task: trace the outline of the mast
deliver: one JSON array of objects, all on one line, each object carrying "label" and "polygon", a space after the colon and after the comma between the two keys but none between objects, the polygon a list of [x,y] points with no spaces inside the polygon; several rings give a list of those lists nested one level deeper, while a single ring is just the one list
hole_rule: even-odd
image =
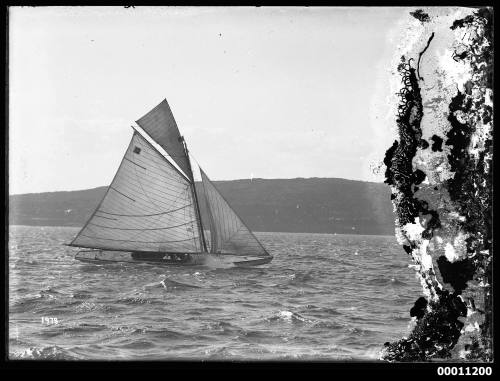
[{"label": "mast", "polygon": [[197,216],[199,223],[199,235],[200,235],[204,252],[208,252],[207,246],[205,238],[199,203],[195,186],[194,176],[192,170],[190,161],[188,147],[182,135],[181,137],[186,157],[187,159],[188,170],[189,169],[188,173],[190,177],[191,183],[191,188],[193,196],[195,203],[195,208]]}]

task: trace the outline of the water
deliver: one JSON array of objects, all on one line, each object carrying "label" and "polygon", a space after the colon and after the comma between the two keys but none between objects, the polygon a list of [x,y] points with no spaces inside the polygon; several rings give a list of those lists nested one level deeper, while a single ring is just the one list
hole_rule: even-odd
[{"label": "water", "polygon": [[9,236],[9,357],[19,359],[165,360],[170,359],[217,360],[249,359],[266,360],[376,360],[384,342],[398,339],[409,333],[411,322],[408,311],[422,291],[412,269],[408,268],[408,259],[393,237],[377,236],[277,233],[256,233],[275,258],[271,263],[259,268],[163,267],[122,263],[99,265],[81,263],[73,259],[77,249],[64,246],[78,232],[78,228],[11,226]]}]

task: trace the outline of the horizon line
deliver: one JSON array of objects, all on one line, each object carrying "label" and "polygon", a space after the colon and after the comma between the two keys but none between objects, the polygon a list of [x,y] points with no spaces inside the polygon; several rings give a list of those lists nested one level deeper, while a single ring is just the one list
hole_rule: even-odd
[{"label": "horizon line", "polygon": [[[210,180],[216,182],[223,182],[242,181],[247,180],[251,182],[255,180],[270,180],[268,181],[277,180],[301,180],[324,179],[341,180],[350,181],[370,183],[377,184],[384,184],[384,182],[370,181],[368,180],[350,179],[338,177],[305,177],[283,178],[268,178],[255,177],[251,178],[243,178],[224,180]],[[63,190],[43,191],[38,192],[16,193],[8,193],[9,197],[12,196],[31,195],[35,194],[52,193],[74,192],[91,190],[99,188],[108,187],[110,185],[102,185],[100,186],[93,187],[82,189]],[[201,182],[201,180],[195,180],[195,184]]]}]

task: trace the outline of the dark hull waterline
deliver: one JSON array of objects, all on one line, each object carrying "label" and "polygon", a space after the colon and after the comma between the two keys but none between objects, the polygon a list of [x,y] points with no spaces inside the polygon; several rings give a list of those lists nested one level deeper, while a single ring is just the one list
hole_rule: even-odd
[{"label": "dark hull waterline", "polygon": [[165,266],[185,266],[208,265],[214,265],[244,267],[263,265],[269,263],[273,258],[272,256],[266,257],[246,256],[227,254],[193,253],[141,253],[97,250],[83,250],[76,254],[75,259],[83,262],[99,264],[122,262],[133,263],[144,263]]}]

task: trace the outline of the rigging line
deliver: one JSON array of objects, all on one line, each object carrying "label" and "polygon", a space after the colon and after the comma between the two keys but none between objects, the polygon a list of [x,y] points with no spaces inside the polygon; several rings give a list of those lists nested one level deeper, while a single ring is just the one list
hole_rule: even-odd
[{"label": "rigging line", "polygon": [[[184,210],[184,217],[188,217],[191,218],[194,216],[196,219],[196,212],[194,208],[194,206],[192,209]],[[185,194],[184,192],[185,201],[189,200],[192,203],[190,204],[194,204],[194,200],[191,193],[189,191],[189,185],[186,189]],[[195,232],[196,224],[192,224],[191,227],[191,232],[194,238]],[[186,216],[186,212],[190,212],[189,216]],[[201,245],[200,247],[200,252],[201,250]],[[193,241],[196,242],[198,241]]]},{"label": "rigging line", "polygon": [[136,215],[118,214],[107,212],[99,210],[97,212],[106,214],[118,216],[133,217],[147,217],[154,216],[158,215],[169,214],[174,212],[185,208],[192,205],[193,204],[189,204],[169,211],[153,214]]},{"label": "rigging line", "polygon": [[140,230],[145,231],[164,230],[171,229],[186,225],[191,223],[195,221],[193,219],[192,221],[186,222],[185,223],[173,226],[160,228],[124,228],[112,227],[94,224],[95,223],[90,223],[90,225],[91,225],[104,228],[119,230]]},{"label": "rigging line", "polygon": [[204,252],[208,252],[204,232],[203,223],[202,219],[200,206],[196,189],[196,185],[189,156],[189,151],[186,142],[182,137],[182,140],[184,151],[187,157],[187,163],[190,176],[192,191],[192,196],[194,200],[195,206],[196,204],[195,210],[197,221],[197,226],[199,231],[198,233],[200,237],[200,243],[204,250]]},{"label": "rigging line", "polygon": [[[217,252],[218,242],[217,236],[218,234],[216,230],[217,229],[211,206],[210,207],[209,196],[202,176],[202,184],[204,197],[206,208],[210,223],[209,222],[210,239],[209,243],[210,247],[210,252],[213,253]],[[193,158],[196,162],[200,169],[199,163]]]}]

